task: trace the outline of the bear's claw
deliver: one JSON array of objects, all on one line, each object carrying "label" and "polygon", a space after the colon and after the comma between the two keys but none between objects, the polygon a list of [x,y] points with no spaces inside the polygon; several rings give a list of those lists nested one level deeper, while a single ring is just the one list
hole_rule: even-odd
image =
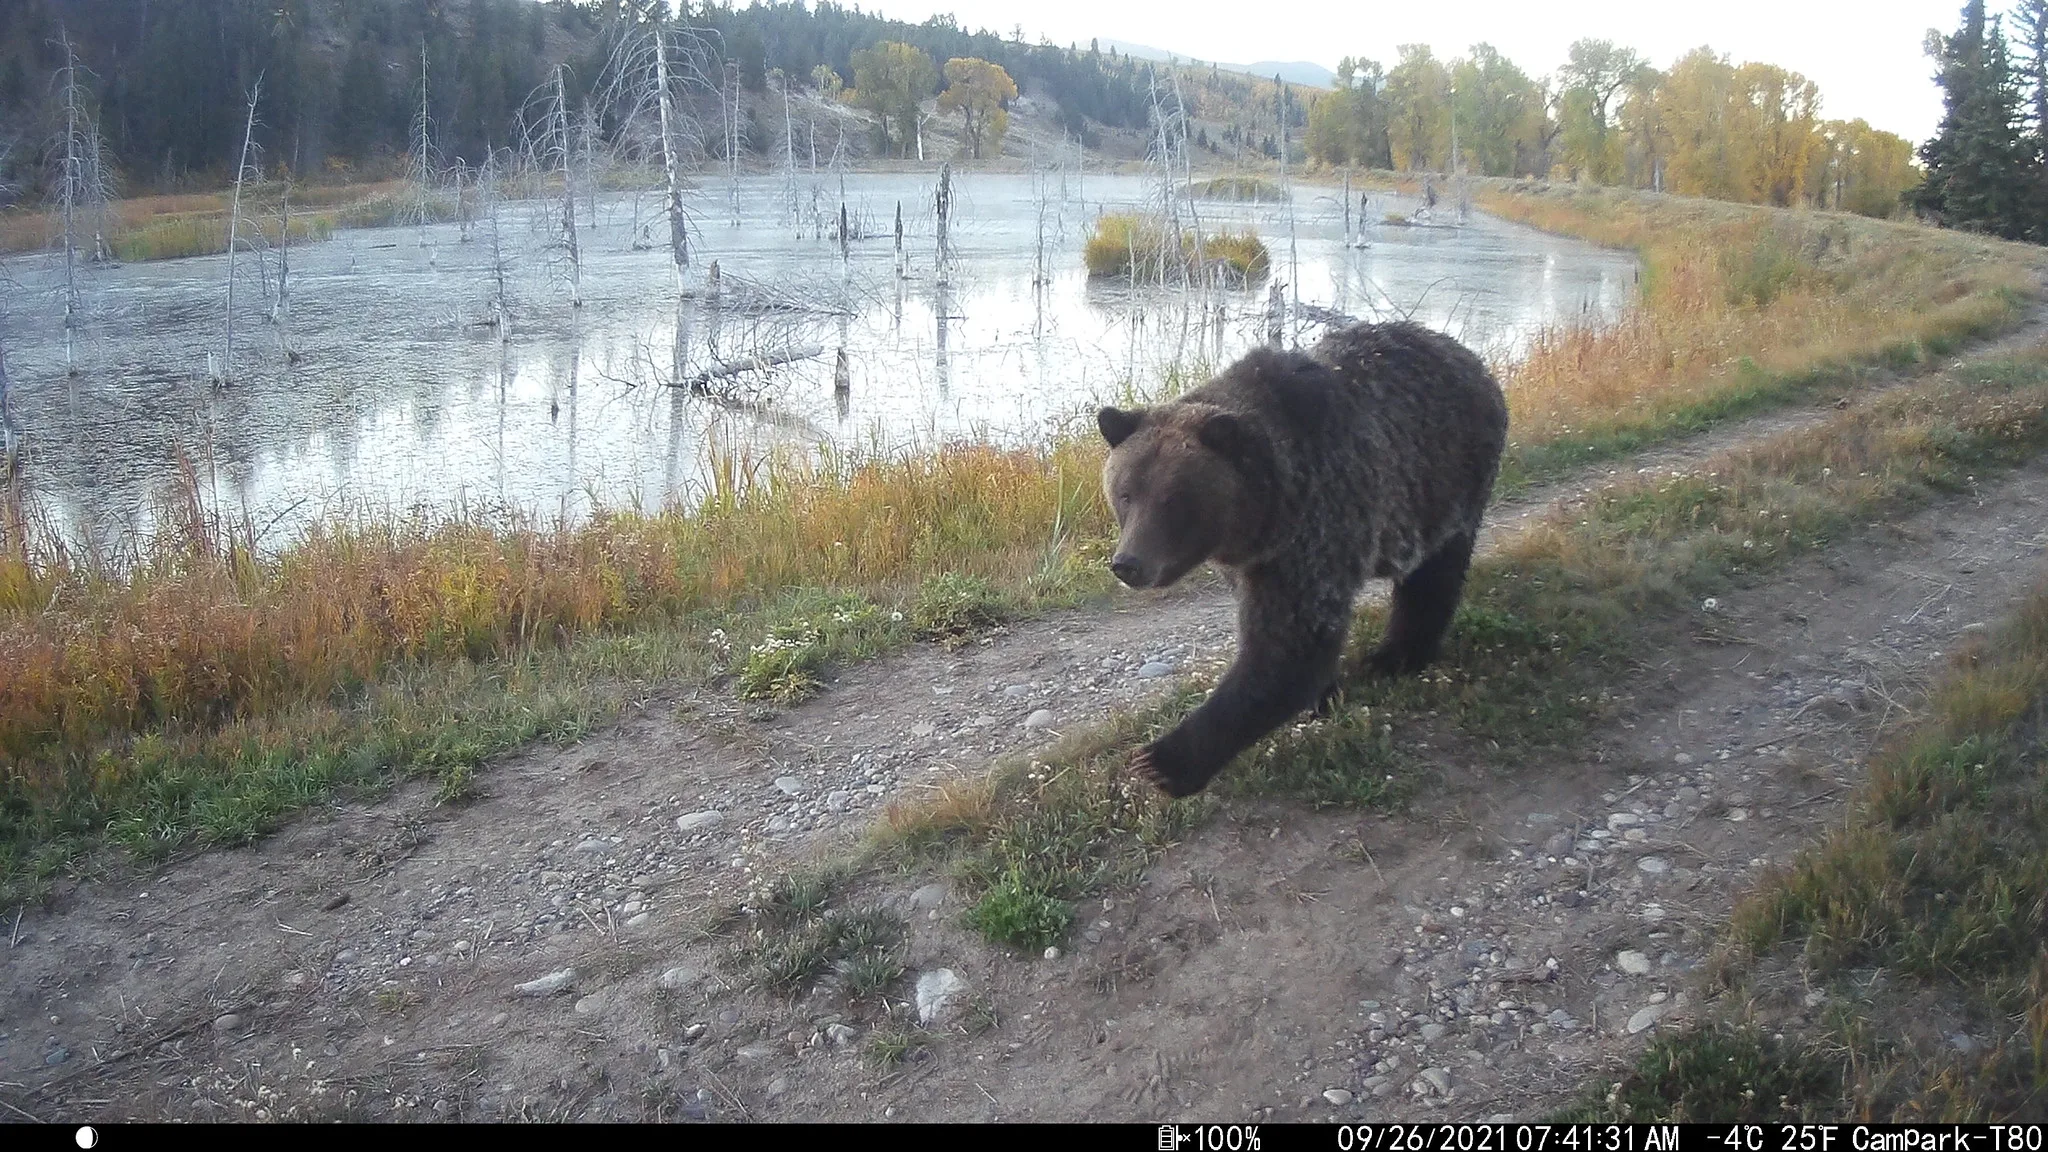
[{"label": "bear's claw", "polygon": [[1200,791],[1202,784],[1191,784],[1178,774],[1160,763],[1156,745],[1149,745],[1134,752],[1129,765],[1134,772],[1148,780],[1171,798],[1184,798]]}]

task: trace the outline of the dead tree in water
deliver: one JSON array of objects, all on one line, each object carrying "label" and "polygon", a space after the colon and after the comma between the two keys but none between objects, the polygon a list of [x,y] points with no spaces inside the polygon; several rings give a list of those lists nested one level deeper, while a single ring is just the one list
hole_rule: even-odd
[{"label": "dead tree in water", "polygon": [[12,413],[6,357],[4,317],[0,317],[0,473],[10,470],[19,459],[21,446],[24,439]]},{"label": "dead tree in water", "polygon": [[[7,470],[19,459],[22,438],[12,415],[6,359],[6,330],[7,314],[6,303],[19,289],[5,277],[4,267],[0,267],[0,472]],[[6,181],[13,145],[10,139],[0,136],[0,206],[9,203],[15,191],[14,186]]]},{"label": "dead tree in water", "polygon": [[534,171],[558,176],[562,183],[560,206],[549,211],[547,247],[566,265],[573,308],[581,308],[582,255],[576,221],[577,119],[572,115],[567,98],[567,65],[557,65],[552,78],[534,90],[522,108],[520,118],[529,165]]},{"label": "dead tree in water", "polygon": [[1294,203],[1290,172],[1288,130],[1290,94],[1287,84],[1276,76],[1278,92],[1277,98],[1280,142],[1280,172],[1282,192],[1286,207],[1289,249],[1289,278],[1288,282],[1289,304],[1299,307],[1299,276],[1297,234]]},{"label": "dead tree in water", "polygon": [[473,240],[473,215],[469,195],[469,188],[472,182],[469,169],[464,159],[458,156],[450,170],[450,175],[454,185],[455,199],[455,209],[459,224],[459,242],[466,244]]},{"label": "dead tree in water", "polygon": [[739,184],[739,155],[741,126],[741,90],[739,69],[736,61],[728,60],[725,65],[725,82],[722,89],[725,141],[725,155],[728,177],[728,195],[732,226],[739,227],[742,218]]},{"label": "dead tree in water", "polygon": [[663,169],[671,261],[680,298],[690,260],[689,223],[683,198],[686,170],[703,151],[700,129],[677,89],[709,90],[703,62],[711,56],[705,38],[688,24],[656,17],[640,24],[622,24],[608,63],[599,102],[615,115],[624,133],[651,119],[655,126],[655,142],[649,151],[657,153]]},{"label": "dead tree in water", "polygon": [[287,364],[298,362],[299,355],[292,347],[290,341],[290,242],[292,182],[286,180],[281,189],[277,222],[278,245],[277,250],[277,293],[273,306],[271,320],[277,331],[280,352]]},{"label": "dead tree in water", "polygon": [[507,290],[507,256],[502,234],[498,184],[500,168],[498,155],[495,149],[487,158],[478,178],[479,208],[484,217],[491,252],[493,287],[490,318],[486,322],[497,330],[501,343],[509,341],[509,306]]},{"label": "dead tree in water", "polygon": [[950,175],[950,162],[942,164],[939,183],[935,199],[936,231],[936,278],[938,283],[946,283],[951,260],[949,228],[953,197]]},{"label": "dead tree in water", "polygon": [[437,169],[435,152],[432,140],[429,100],[428,58],[426,45],[422,40],[420,60],[419,103],[409,126],[408,139],[412,152],[409,174],[413,199],[410,212],[416,227],[419,247],[428,251],[430,265],[437,265],[437,256],[432,249],[427,228],[433,217],[432,201]]},{"label": "dead tree in water", "polygon": [[234,359],[235,286],[236,255],[240,245],[241,205],[245,185],[255,172],[252,166],[256,149],[253,140],[254,121],[260,97],[262,79],[259,75],[249,94],[245,122],[245,132],[232,191],[230,220],[227,236],[227,260],[225,330],[222,362],[214,376],[215,383],[224,386],[233,383]]},{"label": "dead tree in water", "polygon": [[787,76],[778,70],[777,77],[780,82],[785,124],[784,178],[786,207],[789,214],[789,226],[795,231],[797,238],[801,240],[801,211],[796,179],[794,144],[794,129],[788,80]]},{"label": "dead tree in water", "polygon": [[[11,296],[12,285],[0,274],[0,475],[4,473],[20,460],[24,437],[13,416],[6,356],[6,331],[7,313],[5,303]],[[0,141],[0,172],[4,172],[8,148]],[[9,191],[5,185],[0,185],[0,195]]]},{"label": "dead tree in water", "polygon": [[75,335],[82,321],[82,299],[77,276],[84,231],[91,230],[91,262],[98,263],[110,260],[104,240],[106,214],[112,197],[111,166],[100,135],[97,118],[88,108],[89,93],[80,75],[82,71],[66,31],[60,40],[65,62],[56,79],[58,100],[63,110],[64,128],[51,149],[62,222],[64,328],[67,374],[79,374],[75,356]]},{"label": "dead tree in water", "polygon": [[612,165],[612,155],[604,140],[600,117],[594,104],[587,101],[577,119],[576,129],[579,175],[588,210],[589,228],[594,233],[598,227],[597,202],[603,175]]}]

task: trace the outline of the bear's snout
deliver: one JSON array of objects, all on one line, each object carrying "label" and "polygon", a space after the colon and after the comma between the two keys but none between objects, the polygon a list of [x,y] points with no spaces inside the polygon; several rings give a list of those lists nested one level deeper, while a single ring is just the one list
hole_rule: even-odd
[{"label": "bear's snout", "polygon": [[1110,569],[1119,581],[1134,589],[1147,587],[1150,582],[1146,577],[1142,566],[1134,558],[1119,554],[1110,560]]}]

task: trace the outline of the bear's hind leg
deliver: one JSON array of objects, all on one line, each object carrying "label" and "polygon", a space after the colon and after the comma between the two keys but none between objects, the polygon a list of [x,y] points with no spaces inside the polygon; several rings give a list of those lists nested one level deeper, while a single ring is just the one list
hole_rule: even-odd
[{"label": "bear's hind leg", "polygon": [[1415,673],[1434,661],[1460,601],[1473,550],[1473,536],[1461,534],[1443,545],[1408,576],[1396,582],[1392,594],[1385,639],[1366,661],[1373,675],[1391,676]]}]

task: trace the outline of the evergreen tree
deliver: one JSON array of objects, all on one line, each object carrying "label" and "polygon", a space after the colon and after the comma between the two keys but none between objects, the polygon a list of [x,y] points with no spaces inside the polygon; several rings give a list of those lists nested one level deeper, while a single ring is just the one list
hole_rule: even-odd
[{"label": "evergreen tree", "polygon": [[1937,80],[1944,92],[1945,112],[1937,136],[1920,149],[1928,177],[1911,195],[1913,206],[1942,223],[2016,239],[2038,237],[2039,169],[2021,132],[2020,97],[2000,21],[1986,18],[1984,0],[1967,0],[1961,28],[1952,36],[1931,38],[1930,49],[1941,65]]},{"label": "evergreen tree", "polygon": [[2033,240],[2048,243],[2048,0],[2021,0],[2013,13],[2017,28],[2020,69],[2031,131],[2025,140],[2025,146],[2034,167],[2030,198],[2033,210]]}]

